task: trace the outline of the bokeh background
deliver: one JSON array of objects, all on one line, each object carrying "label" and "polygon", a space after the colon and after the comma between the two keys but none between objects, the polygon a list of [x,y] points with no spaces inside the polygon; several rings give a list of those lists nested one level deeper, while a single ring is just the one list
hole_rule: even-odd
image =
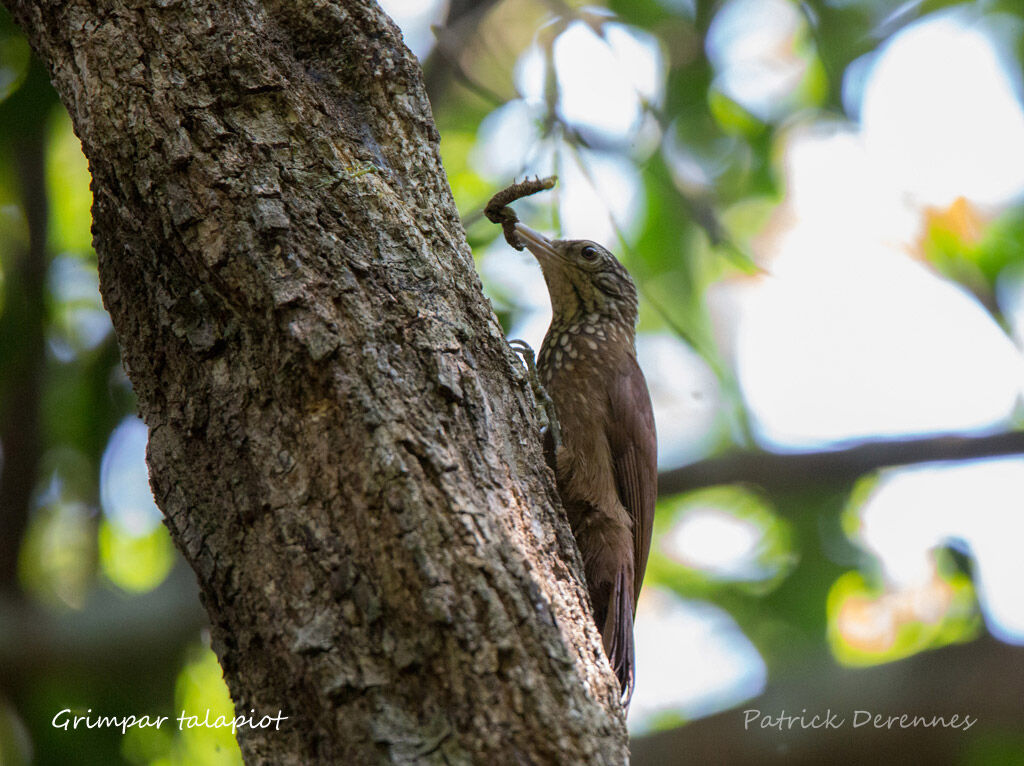
[{"label": "bokeh background", "polygon": [[[518,204],[521,219],[548,233],[599,240],[621,256],[641,288],[638,352],[654,399],[663,476],[651,561],[637,619],[638,681],[630,717],[635,763],[689,762],[705,751],[737,764],[779,755],[783,737],[743,732],[741,710],[970,714],[979,720],[969,731],[857,732],[855,739],[813,730],[784,743],[794,762],[842,762],[844,747],[877,759],[902,746],[937,763],[1024,763],[1024,439],[1022,413],[1024,318],[1024,9],[1018,1],[744,0],[615,0],[604,5],[546,0],[389,0],[383,3],[424,65],[446,167],[487,292],[510,335],[539,346],[550,315],[544,282],[530,255],[512,251],[480,213],[489,196],[518,176],[558,173],[557,189]],[[0,33],[0,764],[233,764],[241,761],[229,731],[64,732],[50,725],[59,709],[137,715],[232,709],[203,625],[193,576],[171,545],[147,486],[145,436],[100,297],[90,235],[89,169],[64,111],[19,32],[3,15]]]}]

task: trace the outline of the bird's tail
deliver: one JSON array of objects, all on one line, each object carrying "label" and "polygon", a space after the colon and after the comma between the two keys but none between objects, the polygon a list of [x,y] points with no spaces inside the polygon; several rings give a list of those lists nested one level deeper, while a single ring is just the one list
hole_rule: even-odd
[{"label": "bird's tail", "polygon": [[625,569],[621,569],[616,577],[601,632],[605,650],[620,685],[622,705],[628,709],[634,688],[635,662],[633,623],[633,600],[632,587]]}]

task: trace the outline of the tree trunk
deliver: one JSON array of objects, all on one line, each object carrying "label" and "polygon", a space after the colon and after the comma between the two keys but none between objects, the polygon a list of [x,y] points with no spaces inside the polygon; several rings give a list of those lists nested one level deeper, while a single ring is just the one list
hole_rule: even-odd
[{"label": "tree trunk", "polygon": [[5,0],[51,73],[72,118],[93,172],[94,232],[102,289],[149,432],[151,485],[174,538],[197,574],[217,650],[239,714],[288,715],[280,730],[240,729],[240,745],[248,763],[622,763],[628,757],[617,689],[588,613],[580,563],[540,452],[532,397],[479,283],[439,158],[437,136],[418,67],[390,20],[370,0],[98,0]]}]

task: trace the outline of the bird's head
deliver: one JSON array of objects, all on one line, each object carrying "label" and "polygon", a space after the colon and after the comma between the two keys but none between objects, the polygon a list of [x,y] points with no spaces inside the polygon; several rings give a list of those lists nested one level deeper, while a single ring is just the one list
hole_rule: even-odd
[{"label": "bird's head", "polygon": [[576,317],[597,314],[603,319],[624,323],[632,329],[637,317],[637,290],[630,275],[609,250],[590,240],[553,240],[525,225],[516,222],[515,228],[518,238],[540,263],[548,288],[555,322],[572,320]]}]

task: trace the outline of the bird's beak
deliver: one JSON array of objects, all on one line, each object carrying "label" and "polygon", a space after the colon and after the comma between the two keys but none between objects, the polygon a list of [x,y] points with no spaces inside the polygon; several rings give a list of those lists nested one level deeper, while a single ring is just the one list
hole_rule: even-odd
[{"label": "bird's beak", "polygon": [[515,227],[518,238],[542,264],[560,261],[561,257],[555,249],[551,240],[539,232],[521,223],[516,222]]}]

